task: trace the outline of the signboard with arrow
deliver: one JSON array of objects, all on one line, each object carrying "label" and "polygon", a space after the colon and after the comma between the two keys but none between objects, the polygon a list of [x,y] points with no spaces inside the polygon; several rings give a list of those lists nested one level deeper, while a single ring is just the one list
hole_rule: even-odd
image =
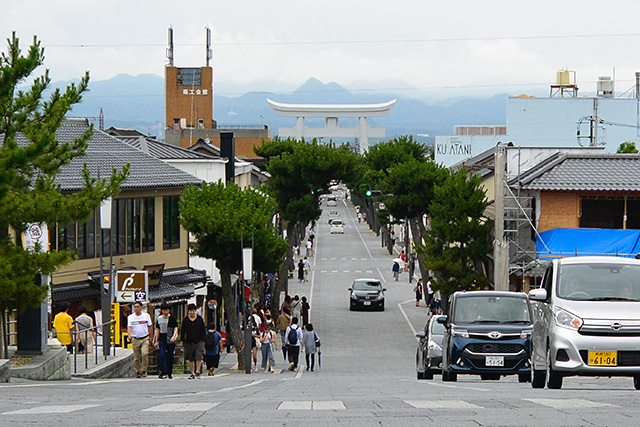
[{"label": "signboard with arrow", "polygon": [[116,298],[117,302],[127,302],[132,303],[137,301],[146,302],[148,298],[148,271],[116,271]]}]

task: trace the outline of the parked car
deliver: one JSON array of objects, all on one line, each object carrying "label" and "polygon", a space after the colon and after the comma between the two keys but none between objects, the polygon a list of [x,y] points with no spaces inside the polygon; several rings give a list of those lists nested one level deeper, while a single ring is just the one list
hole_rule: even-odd
[{"label": "parked car", "polygon": [[385,300],[384,292],[385,292],[387,288],[383,288],[380,281],[376,279],[364,278],[360,278],[355,280],[351,288],[349,288],[350,295],[349,296],[350,302],[349,306],[351,311],[352,311],[358,308],[363,309],[377,309],[384,312]]},{"label": "parked car", "polygon": [[470,292],[456,292],[450,297],[449,316],[438,316],[437,321],[445,326],[445,330],[442,343],[442,381],[457,381],[457,374],[473,374],[480,375],[482,379],[499,380],[501,376],[517,374],[520,382],[527,382],[530,378],[530,341],[533,328],[531,308],[527,295],[523,293],[490,291],[474,291]]},{"label": "parked car", "polygon": [[441,373],[442,363],[442,341],[444,333],[444,325],[437,322],[437,316],[431,316],[425,325],[424,330],[417,333],[416,335],[419,339],[416,355],[416,363],[417,379],[433,379],[434,374]]},{"label": "parked car", "polygon": [[343,220],[335,219],[331,221],[330,229],[330,233],[333,234],[337,233],[344,234],[344,225],[342,221]]},{"label": "parked car", "polygon": [[333,207],[337,206],[337,198],[334,196],[328,196],[327,199],[327,207],[329,207],[333,206]]},{"label": "parked car", "polygon": [[632,376],[636,391],[640,389],[640,260],[625,258],[603,256],[599,257],[578,257],[553,260],[545,273],[541,287],[530,291],[529,297],[534,303],[534,330],[532,339],[533,355],[532,387],[542,389],[546,383],[549,389],[561,389],[564,376]]}]

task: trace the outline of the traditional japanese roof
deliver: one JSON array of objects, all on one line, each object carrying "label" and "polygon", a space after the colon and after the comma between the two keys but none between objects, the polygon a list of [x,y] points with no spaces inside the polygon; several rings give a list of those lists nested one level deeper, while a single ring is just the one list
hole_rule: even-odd
[{"label": "traditional japanese roof", "polygon": [[[55,180],[60,185],[63,192],[70,192],[79,191],[84,185],[82,171],[85,163],[93,178],[99,176],[103,178],[109,177],[114,169],[121,171],[123,166],[129,163],[130,167],[129,177],[120,185],[121,190],[179,188],[192,184],[202,184],[200,179],[154,157],[102,131],[94,129],[93,133],[88,142],[88,146],[84,156],[74,158],[69,164],[62,167]],[[81,137],[88,128],[88,121],[84,119],[69,119],[62,124],[56,133],[57,139],[61,142],[71,142],[77,138]],[[17,135],[18,144],[26,145],[29,141],[22,135]]]},{"label": "traditional japanese roof", "polygon": [[[519,176],[521,188],[532,190],[561,191],[640,191],[640,154],[595,154],[557,153]],[[509,183],[515,184],[515,179]]]},{"label": "traditional japanese roof", "polygon": [[52,303],[57,304],[63,302],[68,302],[97,299],[100,298],[100,292],[98,284],[87,280],[85,281],[61,284],[54,284],[52,287]]}]

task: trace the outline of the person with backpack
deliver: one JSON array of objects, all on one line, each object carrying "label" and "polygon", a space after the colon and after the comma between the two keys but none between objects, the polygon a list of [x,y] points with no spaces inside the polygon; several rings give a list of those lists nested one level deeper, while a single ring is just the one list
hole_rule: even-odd
[{"label": "person with backpack", "polygon": [[[262,359],[262,368],[267,372],[274,373],[275,362],[273,353],[274,349],[277,351],[277,345],[276,334],[272,330],[270,323],[265,325],[265,331],[261,335],[260,339],[261,343]],[[269,367],[267,367],[267,359],[269,363]]]},{"label": "person with backpack", "polygon": [[208,376],[214,376],[214,369],[219,367],[220,353],[222,346],[222,336],[216,329],[214,323],[210,323],[206,334],[205,343],[205,356],[208,372]]},{"label": "person with backpack", "polygon": [[291,371],[297,369],[299,360],[300,348],[303,337],[302,331],[298,324],[298,318],[294,316],[292,319],[292,324],[287,328],[286,333],[287,344],[289,356],[289,360],[290,364],[289,369]]},{"label": "person with backpack", "polygon": [[305,354],[305,361],[306,371],[309,371],[309,368],[313,373],[315,362],[315,355],[317,352],[320,341],[313,329],[313,325],[309,322],[305,327],[306,330],[303,335],[302,346],[303,344],[303,350]]},{"label": "person with backpack", "polygon": [[277,319],[277,328],[279,333],[281,337],[281,342],[284,360],[287,361],[287,349],[286,330],[291,324],[290,310],[286,307],[283,307],[282,312]]}]

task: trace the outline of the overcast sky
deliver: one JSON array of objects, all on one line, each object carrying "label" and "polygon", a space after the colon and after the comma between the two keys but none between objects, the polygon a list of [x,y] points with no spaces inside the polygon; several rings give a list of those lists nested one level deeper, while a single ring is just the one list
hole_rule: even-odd
[{"label": "overcast sky", "polygon": [[[205,60],[205,26],[211,26],[213,37],[215,82],[219,94],[234,95],[234,91],[244,88],[267,90],[298,86],[311,77],[346,85],[359,81],[382,82],[382,86],[397,89],[418,88],[428,92],[445,91],[456,97],[466,93],[505,92],[516,94],[536,87],[543,91],[554,81],[556,69],[565,67],[577,71],[578,84],[584,92],[593,92],[598,75],[611,75],[615,66],[616,92],[624,92],[634,85],[634,71],[640,71],[639,53],[640,31],[637,25],[640,1],[556,1],[540,0],[533,2],[497,1],[457,1],[399,0],[387,2],[343,0],[299,1],[186,0],[180,1],[94,0],[0,0],[0,28],[4,39],[15,29],[25,48],[35,34],[45,48],[46,64],[54,81],[80,77],[88,69],[93,80],[104,80],[122,73],[134,75],[149,73],[162,75],[166,59],[167,28],[173,25],[176,66],[201,66]],[[361,83],[354,85],[365,89],[373,84]]]}]

